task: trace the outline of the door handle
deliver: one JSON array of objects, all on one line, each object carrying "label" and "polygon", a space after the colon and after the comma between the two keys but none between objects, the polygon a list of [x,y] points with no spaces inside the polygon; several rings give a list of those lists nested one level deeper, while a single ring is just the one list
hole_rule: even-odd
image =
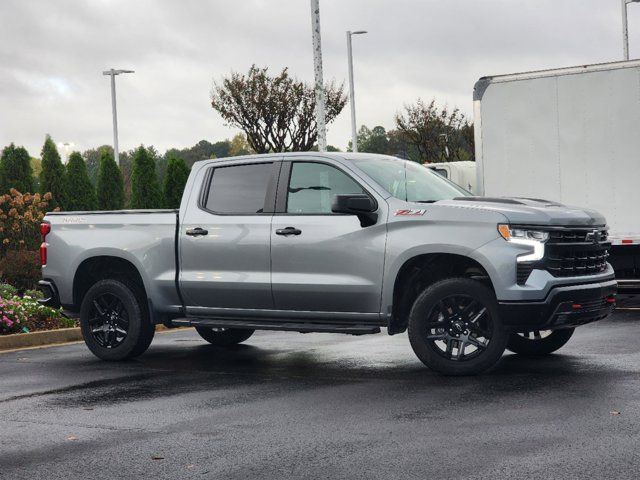
[{"label": "door handle", "polygon": [[200,227],[197,227],[192,229],[188,229],[186,232],[187,235],[192,236],[203,236],[208,234],[208,231]]},{"label": "door handle", "polygon": [[291,235],[299,235],[303,232],[301,230],[294,227],[288,227],[281,229],[277,229],[275,233],[278,235],[288,236]]}]

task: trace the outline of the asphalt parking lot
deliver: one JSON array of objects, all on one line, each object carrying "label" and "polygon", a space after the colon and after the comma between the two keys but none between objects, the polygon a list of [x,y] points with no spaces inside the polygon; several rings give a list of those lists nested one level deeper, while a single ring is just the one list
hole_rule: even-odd
[{"label": "asphalt parking lot", "polygon": [[385,334],[359,337],[337,335],[258,332],[244,345],[222,349],[205,344],[192,329],[158,334],[150,350],[136,361],[111,365],[95,359],[82,344],[0,354],[0,479],[70,478],[386,478],[617,478],[637,478],[640,464],[640,311],[625,311],[597,324],[583,326],[558,354],[542,359],[529,359],[507,354],[493,372],[473,378],[446,378],[430,372],[414,357],[405,335],[389,337]]}]

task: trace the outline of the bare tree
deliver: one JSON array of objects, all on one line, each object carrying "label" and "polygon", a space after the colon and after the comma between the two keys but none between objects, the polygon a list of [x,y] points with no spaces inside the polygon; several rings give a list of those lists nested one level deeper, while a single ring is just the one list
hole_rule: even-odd
[{"label": "bare tree", "polygon": [[[223,118],[227,125],[240,128],[246,135],[249,145],[257,153],[311,150],[317,140],[317,127],[315,117],[315,96],[313,87],[289,76],[287,67],[275,76],[270,76],[267,68],[259,68],[253,64],[246,75],[234,72],[220,83],[214,82],[211,94],[211,105]],[[327,123],[333,121],[345,106],[347,100],[343,84],[336,86],[333,82],[325,86],[326,99],[325,104]]]},{"label": "bare tree", "polygon": [[467,139],[469,130],[473,128],[466,120],[464,115],[456,108],[450,111],[447,107],[439,108],[434,99],[427,104],[419,98],[414,105],[405,105],[404,112],[397,114],[395,119],[397,130],[406,142],[416,148],[422,161],[435,162],[450,161],[470,159],[474,156]]}]

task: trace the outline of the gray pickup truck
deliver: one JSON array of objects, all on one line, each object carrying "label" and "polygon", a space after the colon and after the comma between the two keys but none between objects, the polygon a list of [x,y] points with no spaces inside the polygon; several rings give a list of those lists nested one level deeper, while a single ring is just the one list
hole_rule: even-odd
[{"label": "gray pickup truck", "polygon": [[606,220],[598,213],[537,199],[476,197],[421,165],[392,157],[371,154],[307,153],[250,156],[197,162],[192,169],[179,210],[48,213],[41,227],[42,288],[48,303],[79,313],[83,335],[89,349],[102,360],[121,360],[142,354],[152,341],[156,324],[193,326],[206,341],[223,347],[247,340],[256,329],[361,334],[378,333],[384,326],[390,335],[407,331],[411,347],[422,362],[434,370],[449,375],[475,374],[494,366],[506,348],[516,353],[536,355],[554,352],[568,341],[576,326],[607,317],[615,305],[616,281],[608,261]]}]

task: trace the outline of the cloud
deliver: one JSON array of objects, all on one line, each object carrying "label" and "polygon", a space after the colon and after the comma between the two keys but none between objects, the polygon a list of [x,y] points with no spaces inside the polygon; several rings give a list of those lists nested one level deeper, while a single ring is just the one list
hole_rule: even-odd
[{"label": "cloud", "polygon": [[[244,0],[240,1],[162,0],[74,0],[4,0],[0,4],[0,15],[4,20],[0,36],[0,146],[13,141],[26,146],[32,155],[38,154],[45,134],[50,133],[57,142],[73,142],[82,149],[112,142],[109,79],[101,74],[107,68],[132,68],[137,73],[117,77],[118,105],[121,149],[129,149],[143,142],[162,150],[174,146],[189,146],[204,138],[214,141],[234,135],[209,105],[210,83],[233,70],[245,71],[252,63],[278,70],[287,65],[294,75],[311,82],[313,78],[309,1],[296,0]],[[617,60],[621,57],[620,3],[597,0],[386,0],[320,0],[325,79],[347,80],[345,30],[366,29],[370,33],[354,38],[354,59],[358,124],[393,126],[393,115],[406,103],[420,97],[454,105],[471,115],[471,92],[476,79],[485,75]],[[351,133],[347,108],[329,128],[329,142],[344,149]],[[632,52],[640,53],[640,6],[629,5]]]}]

